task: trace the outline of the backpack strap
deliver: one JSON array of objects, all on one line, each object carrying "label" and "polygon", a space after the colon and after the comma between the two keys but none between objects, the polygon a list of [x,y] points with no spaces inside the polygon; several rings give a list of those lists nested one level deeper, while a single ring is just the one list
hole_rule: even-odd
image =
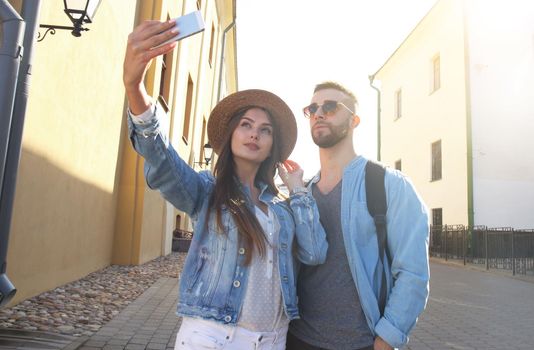
[{"label": "backpack strap", "polygon": [[386,219],[387,205],[385,189],[385,167],[378,163],[371,161],[367,161],[365,172],[366,194],[368,211],[373,218],[376,227],[379,253],[379,258],[384,268],[379,296],[379,306],[380,314],[383,315],[386,303],[387,287],[386,275],[385,270],[386,266],[384,262],[384,254],[387,258],[390,267],[391,261],[389,250],[387,248],[387,232]]}]

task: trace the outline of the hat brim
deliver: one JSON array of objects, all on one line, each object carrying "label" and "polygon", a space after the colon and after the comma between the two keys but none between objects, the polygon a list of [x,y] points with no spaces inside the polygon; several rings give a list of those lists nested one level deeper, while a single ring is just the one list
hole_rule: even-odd
[{"label": "hat brim", "polygon": [[280,160],[283,161],[287,159],[291,153],[296,143],[297,135],[297,124],[293,113],[287,104],[278,96],[268,91],[257,89],[251,89],[234,93],[226,97],[217,104],[211,113],[208,122],[208,139],[214,150],[218,155],[222,149],[225,137],[230,120],[238,112],[248,107],[258,107],[267,110],[270,114],[276,126],[278,136],[277,141],[279,145],[280,155]]}]

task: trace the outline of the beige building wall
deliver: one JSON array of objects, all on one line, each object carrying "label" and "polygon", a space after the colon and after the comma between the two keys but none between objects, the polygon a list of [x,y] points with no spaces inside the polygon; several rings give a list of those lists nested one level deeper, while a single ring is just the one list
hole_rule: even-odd
[{"label": "beige building wall", "polygon": [[[133,150],[128,140],[125,119],[126,103],[122,81],[122,66],[127,36],[141,20],[171,18],[200,8],[206,23],[205,32],[182,41],[173,52],[167,66],[171,73],[167,75],[170,99],[168,104],[173,143],[182,157],[191,163],[199,160],[202,120],[197,118],[207,118],[217,96],[223,31],[232,21],[235,1],[112,0],[102,2],[89,31],[76,39],[67,31],[58,31],[35,45],[30,89],[7,260],[7,274],[19,291],[11,304],[77,279],[111,264],[139,264],[170,252],[176,212],[156,192],[148,190],[143,175],[143,161]],[[223,85],[230,92],[237,89],[235,59],[235,27],[228,31]],[[42,1],[40,24],[68,25],[61,2]],[[195,87],[193,99],[190,133],[187,144],[181,139],[188,79],[192,80]],[[149,93],[157,99],[163,62],[160,57],[150,68],[146,83]],[[209,56],[212,22],[215,30],[212,66],[205,59]],[[14,6],[20,11],[20,1],[13,1]]]},{"label": "beige building wall", "polygon": [[534,228],[534,153],[534,139],[532,135],[534,127],[534,3],[530,1],[519,1],[511,2],[503,0],[486,1],[482,0],[470,0],[465,2],[467,19],[466,24],[468,36],[470,84],[471,114],[473,137],[473,196],[474,224],[484,225],[492,227]]},{"label": "beige building wall", "polygon": [[[93,24],[80,38],[73,37],[69,31],[58,30],[55,35],[48,34],[44,41],[35,43],[30,87],[9,243],[7,273],[18,290],[15,302],[76,279],[109,265],[111,261],[117,199],[116,190],[125,104],[122,83],[122,59],[126,43],[124,39],[134,26],[136,7],[130,0],[103,1]],[[62,2],[42,2],[39,23],[46,24],[68,25],[68,19],[64,13]]]},{"label": "beige building wall", "polygon": [[[234,11],[233,1],[201,1],[186,0],[182,2],[164,2],[161,7],[161,19],[173,18],[197,10],[199,5],[205,24],[205,30],[201,33],[181,41],[173,54],[174,61],[171,74],[174,79],[167,103],[169,110],[168,115],[171,143],[181,156],[197,170],[209,169],[213,163],[208,167],[197,163],[205,160],[201,159],[203,145],[208,142],[207,135],[207,121],[212,107],[216,104],[219,86],[219,78],[224,79],[230,87],[221,92],[222,96],[237,89],[235,58],[235,30],[229,31],[226,38],[223,64],[226,68],[226,75],[220,77],[223,31],[232,24]],[[180,229],[191,230],[191,223],[187,215],[175,209],[172,205],[161,198],[160,194],[145,187],[143,211],[143,222],[141,230],[142,245],[151,249],[143,249],[145,254],[140,261],[144,262],[154,257],[153,253],[169,254],[172,242],[172,234],[176,226],[176,215],[181,216]],[[149,74],[153,74],[153,93],[156,97],[160,84],[161,59]],[[150,232],[161,232],[161,241],[152,241]],[[189,111],[190,119],[188,131],[184,131],[186,117]],[[191,89],[190,102],[190,111],[187,110],[188,89]]]},{"label": "beige building wall", "polygon": [[[467,156],[465,62],[463,13],[461,1],[452,1],[439,1],[393,54],[376,74],[375,78],[381,82],[381,148],[382,162],[393,167],[396,161],[401,160],[403,172],[411,178],[430,209],[435,208],[443,208],[443,224],[468,224]],[[442,180],[431,181],[431,144],[440,140],[442,149]],[[440,89],[432,92],[433,72],[433,58],[440,57],[441,80]],[[401,90],[401,116],[396,118],[396,93]]]}]

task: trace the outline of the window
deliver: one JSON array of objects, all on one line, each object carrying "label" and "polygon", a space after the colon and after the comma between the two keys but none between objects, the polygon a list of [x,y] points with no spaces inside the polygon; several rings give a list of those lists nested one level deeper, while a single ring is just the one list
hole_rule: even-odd
[{"label": "window", "polygon": [[400,89],[395,92],[395,119],[397,119],[401,117],[402,115],[402,90]]},{"label": "window", "polygon": [[395,164],[395,169],[401,171],[402,169],[402,163],[400,159],[396,161]]},{"label": "window", "polygon": [[435,226],[441,226],[443,225],[442,214],[442,208],[433,208],[432,211],[432,225]]},{"label": "window", "polygon": [[199,161],[202,162],[204,161],[204,148],[206,137],[206,128],[207,126],[206,119],[205,116],[202,120],[202,133],[201,135],[199,148],[200,150],[200,156]]},{"label": "window", "polygon": [[442,157],[441,144],[441,140],[435,142],[431,144],[432,160],[432,168],[431,181],[441,180],[442,176]]},{"label": "window", "polygon": [[181,228],[181,217],[180,215],[176,215],[175,231],[176,230],[180,230]]},{"label": "window", "polygon": [[[162,66],[160,74],[160,83],[158,95],[159,95],[159,101],[167,113],[170,109],[170,105],[171,97],[170,95],[172,76],[172,65],[174,58],[174,50],[162,56]],[[167,17],[168,21],[170,18],[168,15]]]},{"label": "window", "polygon": [[212,23],[211,35],[210,40],[209,61],[210,67],[213,67],[213,53],[214,49],[215,31],[215,27]]},{"label": "window", "polygon": [[192,110],[193,92],[194,85],[190,75],[189,77],[187,89],[185,109],[184,117],[183,132],[182,137],[183,141],[187,144],[188,143],[189,135],[190,123]]},{"label": "window", "polygon": [[163,56],[162,66],[160,76],[160,82],[159,93],[160,101],[163,102],[162,105],[167,112],[169,109],[168,105],[169,97],[169,85],[168,81],[170,80],[168,76],[171,68],[167,66],[168,58],[168,54],[163,55]]},{"label": "window", "polygon": [[440,79],[440,56],[438,55],[432,59],[432,79],[431,92],[433,92],[439,89],[441,84]]}]

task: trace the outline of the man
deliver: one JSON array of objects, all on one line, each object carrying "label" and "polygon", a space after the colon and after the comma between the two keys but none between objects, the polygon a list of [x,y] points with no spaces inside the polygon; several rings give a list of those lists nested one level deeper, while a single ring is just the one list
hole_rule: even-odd
[{"label": "man", "polygon": [[[287,343],[287,350],[326,349],[346,350],[363,349],[391,349],[401,347],[408,342],[408,335],[425,306],[429,288],[428,241],[429,222],[427,209],[415,191],[410,181],[399,172],[388,168],[385,174],[385,186],[387,202],[387,244],[392,264],[384,256],[385,270],[380,259],[375,225],[366,204],[365,168],[368,159],[356,154],[353,144],[353,132],[361,120],[356,114],[357,100],[349,90],[332,81],[316,85],[311,103],[303,112],[310,120],[311,133],[314,141],[319,147],[321,169],[307,188],[312,191],[318,205],[321,221],[327,233],[329,248],[325,264],[317,266],[302,266],[299,273],[298,290],[301,319],[291,322]],[[378,297],[384,272],[387,280],[387,296],[384,313],[379,312]]]}]

